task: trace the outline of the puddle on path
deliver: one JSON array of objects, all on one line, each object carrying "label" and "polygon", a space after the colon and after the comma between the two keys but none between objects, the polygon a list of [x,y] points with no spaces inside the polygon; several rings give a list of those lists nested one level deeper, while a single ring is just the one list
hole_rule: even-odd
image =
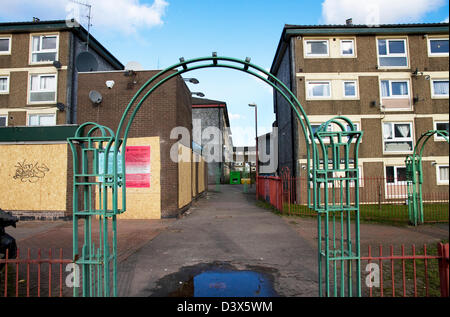
[{"label": "puddle on path", "polygon": [[274,297],[278,296],[273,286],[273,274],[277,270],[260,267],[251,267],[244,270],[239,270],[226,263],[213,263],[209,264],[201,264],[194,266],[182,268],[179,272],[166,276],[158,282],[158,287],[152,296],[185,297]]}]

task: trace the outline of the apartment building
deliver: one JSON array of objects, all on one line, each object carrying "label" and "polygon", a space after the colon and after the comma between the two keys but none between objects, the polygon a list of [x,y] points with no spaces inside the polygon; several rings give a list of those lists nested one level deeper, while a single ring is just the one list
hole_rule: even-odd
[{"label": "apartment building", "polygon": [[204,157],[208,160],[208,184],[215,184],[218,182],[226,184],[229,183],[230,172],[232,161],[233,146],[230,128],[230,124],[226,102],[222,101],[214,100],[203,98],[192,97],[192,111],[193,139],[194,143],[200,146]]},{"label": "apartment building", "polygon": [[16,22],[0,23],[0,127],[10,126],[46,126],[66,124],[72,124],[77,122],[77,85],[78,71],[96,71],[119,70],[125,68],[115,57],[81,26],[74,21],[40,21],[36,19],[31,22]]},{"label": "apartment building", "polygon": [[10,211],[22,219],[69,219],[72,212],[72,157],[67,142],[67,137],[73,136],[77,127],[77,91],[79,72],[85,72],[105,70],[120,70],[125,67],[91,35],[74,21],[41,21],[35,19],[30,22],[16,22],[0,23],[0,178],[0,208]]},{"label": "apartment building", "polygon": [[[360,175],[364,177],[384,177],[385,188],[404,182],[406,176],[405,157],[412,153],[415,143],[425,131],[437,129],[449,131],[449,23],[381,25],[377,26],[354,25],[350,22],[344,25],[320,25],[316,26],[288,25],[284,27],[271,69],[272,73],[285,83],[296,95],[305,110],[314,129],[327,120],[338,115],[348,117],[364,133],[359,153]],[[278,160],[278,174],[285,165],[298,177],[306,177],[306,162],[305,137],[291,108],[279,94],[274,93],[274,110],[279,133]],[[431,192],[448,192],[449,168],[449,147],[443,138],[436,136],[426,146],[423,154],[424,186]]]}]

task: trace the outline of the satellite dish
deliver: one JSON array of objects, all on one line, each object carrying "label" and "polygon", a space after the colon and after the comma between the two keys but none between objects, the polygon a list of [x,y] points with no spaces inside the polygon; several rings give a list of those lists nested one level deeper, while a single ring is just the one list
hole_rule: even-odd
[{"label": "satellite dish", "polygon": [[98,67],[98,63],[97,60],[94,55],[89,52],[86,51],[79,54],[78,55],[76,59],[76,67],[79,72],[86,72],[97,71]]},{"label": "satellite dish", "polygon": [[95,105],[99,105],[102,101],[102,96],[99,92],[95,90],[91,90],[89,93],[89,98]]},{"label": "satellite dish", "polygon": [[138,62],[134,61],[131,61],[127,63],[125,67],[125,70],[140,71],[144,70],[143,69],[142,65]]}]

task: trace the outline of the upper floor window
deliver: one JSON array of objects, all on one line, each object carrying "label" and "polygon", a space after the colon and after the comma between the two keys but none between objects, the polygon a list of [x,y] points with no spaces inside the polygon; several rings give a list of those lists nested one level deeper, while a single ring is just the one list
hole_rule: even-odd
[{"label": "upper floor window", "polygon": [[406,39],[378,39],[378,62],[380,67],[407,67],[408,65],[407,56]]},{"label": "upper floor window", "polygon": [[56,101],[56,74],[37,74],[30,76],[30,83],[29,102],[34,103],[44,103],[48,102],[52,103]]},{"label": "upper floor window", "polygon": [[[447,121],[435,121],[434,124],[434,130],[448,131],[446,132],[449,133],[449,122]],[[444,141],[445,139],[445,138],[439,135],[435,134],[433,138],[437,141]]]},{"label": "upper floor window", "polygon": [[449,80],[447,79],[434,79],[436,80],[432,80],[432,97],[449,97]]},{"label": "upper floor window", "polygon": [[340,43],[340,50],[341,56],[348,57],[353,57],[354,55],[354,40],[341,40]]},{"label": "upper floor window", "polygon": [[384,152],[408,152],[412,151],[413,145],[413,140],[412,123],[404,123],[384,122],[383,125],[383,132]]},{"label": "upper floor window", "polygon": [[345,98],[356,98],[357,96],[357,85],[356,81],[344,81],[343,84],[343,94]]},{"label": "upper floor window", "polygon": [[28,117],[28,125],[31,126],[47,126],[56,125],[56,115],[54,114],[30,114]]},{"label": "upper floor window", "polygon": [[399,110],[411,110],[411,102],[410,93],[409,80],[380,80],[380,88],[381,102],[383,109],[392,111]]},{"label": "upper floor window", "polygon": [[305,55],[308,56],[329,56],[329,44],[328,40],[306,40],[305,43]]},{"label": "upper floor window", "polygon": [[428,52],[430,56],[448,56],[449,54],[449,39],[447,38],[429,38],[428,41],[428,46],[429,52]]},{"label": "upper floor window", "polygon": [[0,76],[0,94],[4,94],[9,93],[9,77],[7,76]]},{"label": "upper floor window", "polygon": [[32,42],[31,63],[46,63],[55,61],[57,59],[58,35],[40,35],[38,36],[32,36]]},{"label": "upper floor window", "polygon": [[0,55],[5,54],[10,54],[11,50],[11,38],[9,37],[0,37]]},{"label": "upper floor window", "polygon": [[311,82],[307,82],[307,96],[310,98],[331,98],[331,82],[327,81],[309,81]]}]

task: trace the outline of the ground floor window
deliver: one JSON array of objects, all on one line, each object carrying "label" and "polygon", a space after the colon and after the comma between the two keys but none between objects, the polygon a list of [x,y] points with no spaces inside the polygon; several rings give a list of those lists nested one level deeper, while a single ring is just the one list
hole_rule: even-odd
[{"label": "ground floor window", "polygon": [[449,165],[437,165],[437,183],[440,184],[449,184]]},{"label": "ground floor window", "polygon": [[56,125],[56,115],[54,114],[29,114],[28,117],[28,125],[31,126],[47,126]]},{"label": "ground floor window", "polygon": [[5,127],[7,124],[7,117],[2,115],[0,115],[0,127]]}]

